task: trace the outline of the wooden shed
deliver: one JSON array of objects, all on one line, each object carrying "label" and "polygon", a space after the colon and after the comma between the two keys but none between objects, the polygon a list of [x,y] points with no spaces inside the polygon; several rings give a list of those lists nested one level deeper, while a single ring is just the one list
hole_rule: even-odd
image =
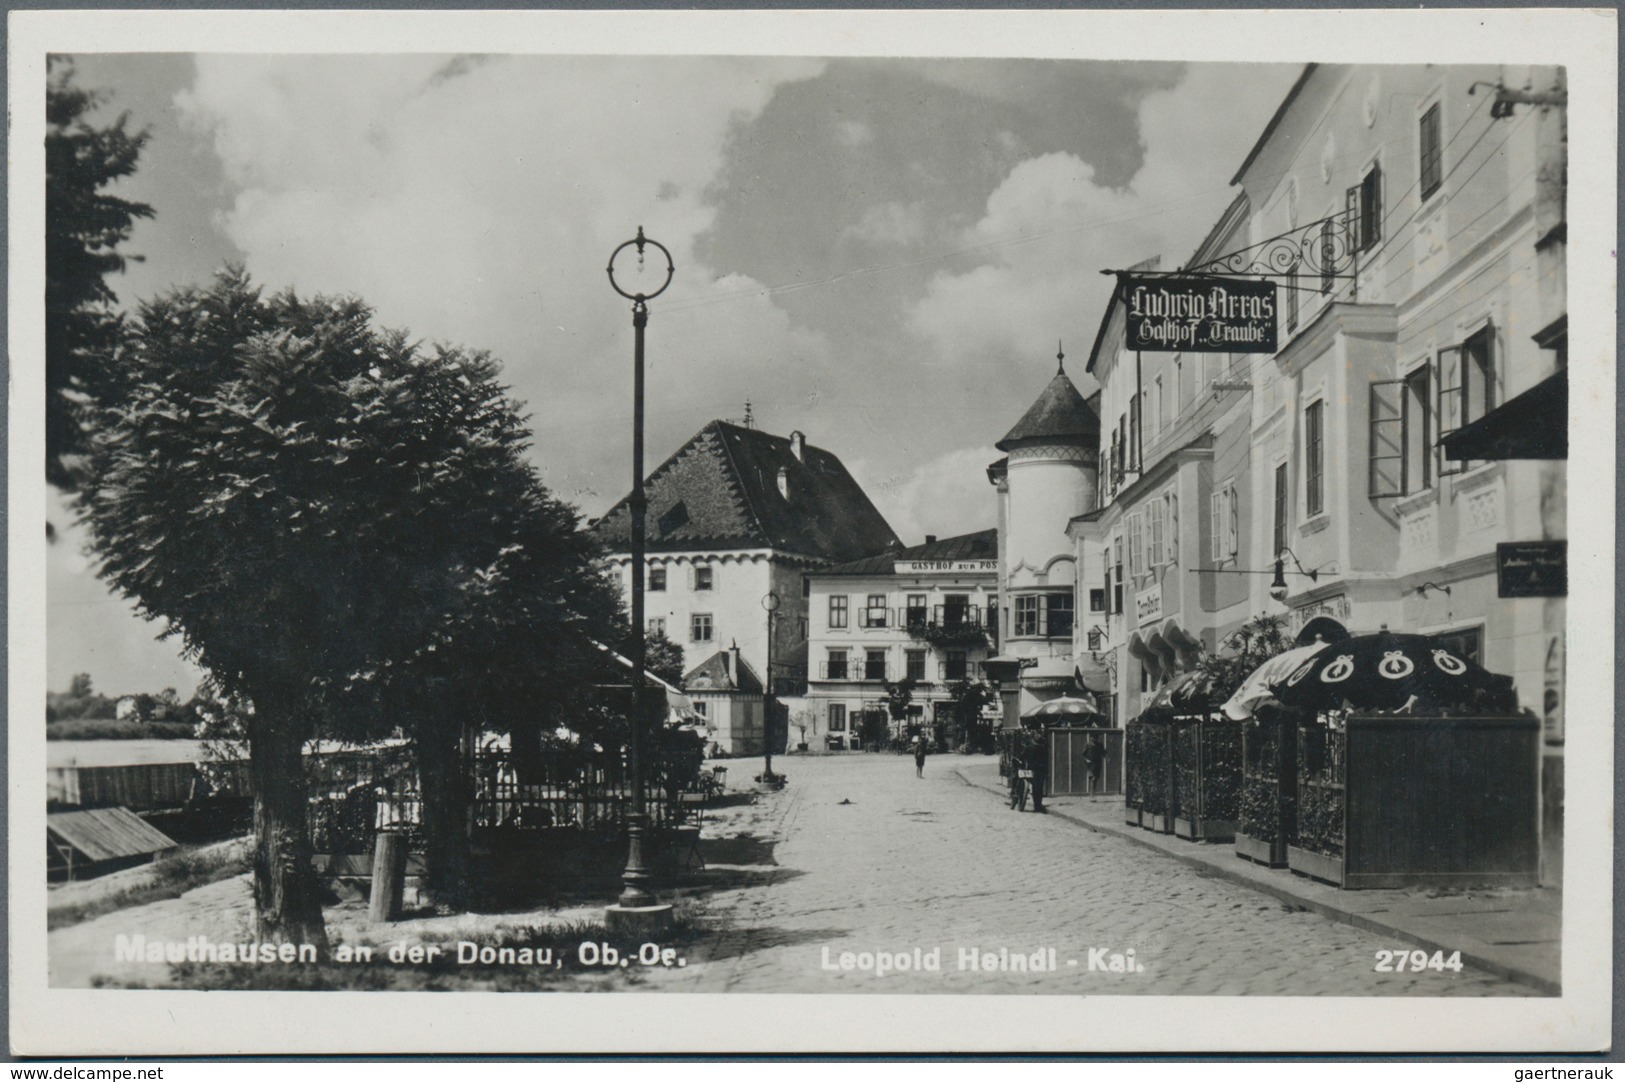
[{"label": "wooden shed", "polygon": [[149,861],[177,848],[176,842],[123,806],[49,813],[47,817],[48,856],[48,878],[54,880],[99,875]]}]

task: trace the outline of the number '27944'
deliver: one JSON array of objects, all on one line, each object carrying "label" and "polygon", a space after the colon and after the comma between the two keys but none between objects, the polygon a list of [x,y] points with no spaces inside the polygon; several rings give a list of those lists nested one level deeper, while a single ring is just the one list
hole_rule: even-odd
[{"label": "number '27944'", "polygon": [[1422,949],[1376,950],[1374,972],[1418,972],[1427,970],[1460,972],[1463,968],[1460,951],[1454,951],[1447,957],[1441,949],[1430,954]]}]

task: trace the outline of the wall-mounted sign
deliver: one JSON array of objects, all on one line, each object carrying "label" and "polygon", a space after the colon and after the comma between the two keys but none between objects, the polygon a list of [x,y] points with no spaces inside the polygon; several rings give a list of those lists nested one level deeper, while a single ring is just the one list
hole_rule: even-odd
[{"label": "wall-mounted sign", "polygon": [[1498,596],[1502,598],[1566,597],[1567,591],[1566,541],[1540,541],[1536,542],[1506,542],[1497,544]]},{"label": "wall-mounted sign", "polygon": [[1121,292],[1127,316],[1127,348],[1140,351],[1188,352],[1273,353],[1277,348],[1276,283],[1237,279],[1161,278],[1124,278]]},{"label": "wall-mounted sign", "polygon": [[1346,625],[1350,619],[1352,611],[1351,603],[1346,595],[1339,595],[1292,610],[1291,621],[1294,634],[1301,632],[1308,623],[1315,618],[1324,616]]},{"label": "wall-mounted sign", "polygon": [[894,574],[945,574],[968,573],[998,573],[998,560],[941,560],[939,561],[895,561],[894,566]]},{"label": "wall-mounted sign", "polygon": [[1162,593],[1160,584],[1152,583],[1135,593],[1135,605],[1136,625],[1141,626],[1160,618],[1162,614]]}]

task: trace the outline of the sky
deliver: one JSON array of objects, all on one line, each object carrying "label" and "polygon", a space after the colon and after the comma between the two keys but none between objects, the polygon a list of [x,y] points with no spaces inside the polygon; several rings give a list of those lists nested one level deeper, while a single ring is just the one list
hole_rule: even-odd
[{"label": "sky", "polygon": [[[640,228],[670,250],[676,269],[669,289],[650,303],[646,440],[651,470],[710,420],[744,418],[778,435],[794,430],[841,457],[906,544],[993,526],[995,499],[984,474],[995,447],[1053,376],[1058,344],[1082,393],[1095,390],[1083,369],[1110,285],[1099,272],[1159,255],[1175,266],[1189,255],[1235,194],[1228,182],[1299,71],[1299,66],[1051,60],[429,55],[166,55],[77,55],[77,83],[112,92],[103,112],[151,132],[137,172],[116,191],[154,206],[123,249],[145,258],[109,282],[128,308],[238,261],[266,288],[361,296],[384,324],[420,338],[491,351],[532,421],[531,456],[549,487],[591,518],[630,488],[632,330],[628,303],[612,292],[604,270],[611,252]],[[63,534],[48,554],[48,687],[86,670],[105,693],[192,688],[200,675],[98,580],[70,512],[53,493],[50,515]],[[665,264],[622,257],[616,271],[629,293],[657,286]]]}]

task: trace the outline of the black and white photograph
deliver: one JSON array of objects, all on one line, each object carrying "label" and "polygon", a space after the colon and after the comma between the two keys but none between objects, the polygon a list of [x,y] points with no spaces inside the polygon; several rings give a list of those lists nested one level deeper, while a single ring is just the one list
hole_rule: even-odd
[{"label": "black and white photograph", "polygon": [[10,1036],[18,1054],[1599,1051],[1611,1012],[1617,12],[1501,8],[1474,12],[30,12],[10,16]]}]

